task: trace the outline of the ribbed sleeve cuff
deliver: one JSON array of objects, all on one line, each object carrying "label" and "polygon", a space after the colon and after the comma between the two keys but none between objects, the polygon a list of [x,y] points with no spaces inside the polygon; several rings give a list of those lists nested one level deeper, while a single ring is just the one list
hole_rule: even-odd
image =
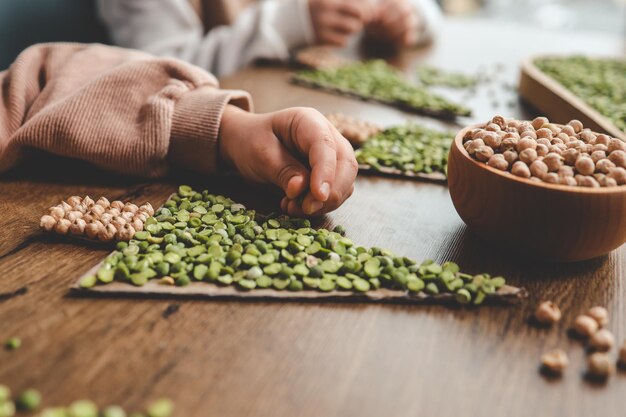
[{"label": "ribbed sleeve cuff", "polygon": [[219,154],[218,137],[221,118],[226,104],[232,104],[248,111],[252,111],[252,101],[250,95],[246,92],[238,90],[220,90],[209,86],[199,88],[182,96],[175,105],[170,134],[169,159],[173,164],[178,165],[202,174],[213,174],[217,171]]}]

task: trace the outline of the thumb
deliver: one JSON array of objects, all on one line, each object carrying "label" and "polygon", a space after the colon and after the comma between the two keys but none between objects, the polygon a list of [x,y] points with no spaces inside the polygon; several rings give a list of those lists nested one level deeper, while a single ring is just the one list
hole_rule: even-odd
[{"label": "thumb", "polygon": [[283,145],[279,144],[273,151],[269,153],[268,158],[264,161],[265,167],[263,168],[265,180],[281,188],[289,199],[294,199],[305,192],[308,188],[309,176],[309,171],[297,159],[293,157]]}]

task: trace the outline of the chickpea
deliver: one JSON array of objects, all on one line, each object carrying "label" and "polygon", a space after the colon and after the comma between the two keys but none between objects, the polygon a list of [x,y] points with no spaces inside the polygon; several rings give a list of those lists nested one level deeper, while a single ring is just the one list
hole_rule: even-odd
[{"label": "chickpea", "polygon": [[566,148],[566,146],[562,144],[554,144],[556,145],[552,145],[549,149],[549,153],[555,153],[559,155],[561,155]]},{"label": "chickpea", "polygon": [[565,164],[573,166],[575,163],[579,156],[579,152],[575,149],[566,149],[562,154]]},{"label": "chickpea", "polygon": [[71,223],[69,220],[65,219],[61,219],[57,221],[55,225],[54,230],[56,233],[64,235],[68,233]]},{"label": "chickpea", "polygon": [[609,169],[609,173],[606,175],[610,178],[614,179],[617,183],[618,185],[622,185],[626,184],[626,169],[624,168],[619,167],[617,168],[613,168]]},{"label": "chickpea", "polygon": [[480,147],[476,150],[475,155],[478,160],[482,162],[486,162],[490,159],[493,154],[494,156],[494,150],[490,147],[485,145]]},{"label": "chickpea", "polygon": [[475,139],[474,139],[471,144],[467,149],[468,153],[472,154],[471,155],[475,154],[476,150],[481,147],[484,146],[485,146],[485,144],[483,140],[479,138]]},{"label": "chickpea", "polygon": [[532,127],[537,130],[541,128],[545,125],[549,123],[549,120],[545,117],[536,117],[532,122]]},{"label": "chickpea", "polygon": [[611,141],[611,139],[608,135],[604,134],[600,134],[596,136],[596,141],[594,142],[598,145],[601,145],[608,146]]},{"label": "chickpea", "polygon": [[597,151],[592,152],[590,156],[590,157],[594,163],[596,163],[601,160],[606,158],[606,154],[604,151],[600,150],[595,150]]},{"label": "chickpea", "polygon": [[597,181],[600,183],[601,187],[614,187],[618,185],[616,180],[607,176],[606,176],[601,180],[603,181]]},{"label": "chickpea", "polygon": [[132,203],[128,203],[123,207],[122,211],[124,212],[128,212],[135,213],[139,210],[138,206]]},{"label": "chickpea", "polygon": [[575,167],[578,172],[583,175],[592,175],[595,170],[595,165],[593,161],[590,157],[586,156],[582,156],[577,159],[575,163]]},{"label": "chickpea", "polygon": [[83,199],[82,204],[87,208],[88,208],[95,204],[94,200],[90,197],[89,196],[85,196]]},{"label": "chickpea", "polygon": [[144,222],[139,219],[135,219],[131,221],[130,222],[131,226],[133,227],[135,231],[142,231],[144,228]]},{"label": "chickpea", "polygon": [[106,209],[107,208],[111,205],[110,204],[109,200],[105,197],[100,197],[96,202],[95,204],[100,206]]},{"label": "chickpea", "polygon": [[553,324],[559,322],[562,316],[560,309],[554,302],[550,301],[544,301],[539,304],[536,310],[534,316],[537,321],[542,324]]},{"label": "chickpea", "polygon": [[121,211],[124,208],[125,204],[121,201],[117,200],[110,203],[112,208],[116,208]]},{"label": "chickpea", "polygon": [[128,221],[132,220],[135,215],[135,213],[128,211],[124,211],[126,212],[123,212],[119,215],[122,217],[126,220]]},{"label": "chickpea", "polygon": [[548,371],[552,373],[559,374],[563,373],[569,364],[569,360],[566,352],[561,349],[554,349],[542,355],[541,359],[542,367]]},{"label": "chickpea", "polygon": [[114,217],[113,217],[110,223],[119,230],[127,223],[126,219],[120,216],[116,216]]},{"label": "chickpea", "polygon": [[554,138],[553,141],[558,139],[559,140],[563,143],[567,143],[572,141],[571,137],[569,136],[565,133],[561,132],[562,133],[558,133]]},{"label": "chickpea", "polygon": [[564,176],[560,176],[559,179],[559,183],[563,185],[573,186],[577,186],[578,184],[574,177],[568,176],[569,177]]},{"label": "chickpea", "polygon": [[612,138],[608,145],[608,150],[609,152],[613,152],[618,150],[625,151],[626,153],[626,142],[616,138]]},{"label": "chickpea", "polygon": [[579,335],[587,338],[592,336],[598,330],[599,326],[596,320],[591,317],[587,315],[579,315],[575,320],[573,325],[574,329]]},{"label": "chickpea", "polygon": [[470,139],[470,140],[464,142],[463,145],[463,146],[468,153],[469,153],[469,148],[472,146],[473,140]]},{"label": "chickpea", "polygon": [[560,177],[574,177],[574,171],[572,167],[567,165],[563,165],[558,169],[557,173],[558,173]]},{"label": "chickpea", "polygon": [[609,315],[608,311],[605,307],[599,306],[595,306],[590,308],[586,315],[592,318],[597,322],[600,327],[604,327],[608,324],[609,320]]},{"label": "chickpea", "polygon": [[537,139],[545,139],[549,140],[553,138],[553,133],[550,129],[546,128],[539,128],[541,129],[536,130]]},{"label": "chickpea", "polygon": [[494,123],[491,123],[486,126],[485,130],[492,132],[497,132],[501,130],[499,125]]},{"label": "chickpea", "polygon": [[559,175],[554,172],[550,172],[543,177],[543,181],[547,183],[556,184],[560,183],[559,182]]},{"label": "chickpea", "polygon": [[536,150],[538,156],[544,156],[548,154],[549,152],[549,147],[543,144],[538,144]]},{"label": "chickpea", "polygon": [[507,125],[507,121],[504,117],[500,115],[497,115],[493,117],[491,121],[492,124],[496,124],[499,128],[504,129]]},{"label": "chickpea", "polygon": [[523,178],[530,178],[531,174],[529,168],[524,162],[520,161],[516,161],[512,166],[511,171],[512,174]]},{"label": "chickpea", "polygon": [[93,239],[97,238],[98,234],[99,234],[100,230],[104,229],[104,225],[99,221],[97,220],[92,223],[88,223],[85,227],[85,233],[88,238]]},{"label": "chickpea", "polygon": [[51,207],[49,211],[51,218],[52,216],[55,220],[59,220],[65,217],[65,210],[58,206],[54,206],[56,207]]},{"label": "chickpea", "polygon": [[544,157],[543,161],[546,165],[548,167],[548,171],[552,172],[556,172],[561,167],[563,158],[559,154],[552,152],[550,153],[549,153]]},{"label": "chickpea", "polygon": [[97,235],[98,240],[100,240],[106,242],[113,240],[117,232],[117,229],[112,224],[108,224],[99,231]]},{"label": "chickpea", "polygon": [[616,165],[617,167],[626,168],[626,151],[618,150],[614,150],[608,155],[608,159]]},{"label": "chickpea", "polygon": [[540,144],[549,147],[552,145],[551,141],[545,138],[541,138],[536,141],[539,147]]},{"label": "chickpea", "polygon": [[78,196],[72,196],[67,199],[67,204],[68,204],[73,207],[81,203],[82,202],[82,198]]},{"label": "chickpea", "polygon": [[576,175],[575,177],[577,185],[585,187],[594,188],[599,188],[600,186],[598,182],[591,176],[580,175]]},{"label": "chickpea", "polygon": [[608,152],[608,147],[604,145],[600,144],[594,144],[591,149],[592,152],[601,151]]},{"label": "chickpea", "polygon": [[487,163],[487,165],[499,170],[506,171],[509,165],[509,164],[502,154],[493,154],[489,159]]},{"label": "chickpea", "polygon": [[81,218],[78,218],[71,224],[69,230],[70,234],[77,235],[83,235],[86,226],[86,222]]},{"label": "chickpea", "polygon": [[583,128],[583,123],[578,120],[575,119],[568,122],[568,125],[572,127],[576,133],[580,132]]},{"label": "chickpea", "polygon": [[520,153],[526,149],[536,149],[537,143],[535,140],[527,136],[523,136],[519,141],[516,147],[517,152]]},{"label": "chickpea", "polygon": [[609,330],[605,329],[601,329],[591,336],[589,343],[590,347],[597,351],[605,352],[611,350],[615,343],[615,339],[613,335]]},{"label": "chickpea", "polygon": [[121,241],[126,241],[130,240],[134,237],[135,231],[133,227],[129,224],[124,224],[120,229],[119,227],[115,235],[115,239]]},{"label": "chickpea", "polygon": [[508,163],[511,166],[514,162],[518,160],[518,154],[515,150],[511,149],[507,150],[502,154],[504,158]]},{"label": "chickpea", "polygon": [[612,362],[609,357],[606,353],[599,352],[595,352],[588,357],[588,374],[592,377],[605,379],[614,372],[614,367]]},{"label": "chickpea", "polygon": [[500,146],[502,150],[506,151],[507,150],[511,149],[515,149],[518,143],[519,139],[512,137],[505,138],[502,141]]},{"label": "chickpea", "polygon": [[530,170],[532,175],[543,179],[544,177],[548,172],[548,168],[546,164],[542,161],[540,160],[534,160],[530,165]]},{"label": "chickpea", "polygon": [[586,128],[585,128],[578,135],[580,139],[587,143],[594,143],[596,138],[596,136],[590,129]]},{"label": "chickpea", "polygon": [[596,162],[596,170],[602,173],[608,174],[608,173],[611,168],[615,168],[615,164],[608,159],[602,159]]},{"label": "chickpea", "polygon": [[113,216],[118,216],[122,213],[121,212],[118,208],[114,208],[110,207],[107,212]]},{"label": "chickpea", "polygon": [[50,215],[45,215],[41,217],[40,222],[40,227],[44,229],[47,233],[53,231],[57,221],[55,218]]},{"label": "chickpea", "polygon": [[573,127],[569,125],[565,125],[561,130],[559,134],[564,134],[568,136],[572,136],[576,134],[576,132]]},{"label": "chickpea", "polygon": [[532,148],[527,148],[525,149],[519,153],[519,159],[523,162],[527,164],[529,164],[536,160],[538,155],[536,150]]},{"label": "chickpea", "polygon": [[496,134],[490,131],[488,135],[487,133],[483,138],[483,140],[487,146],[491,147],[492,149],[496,149],[501,145],[502,141],[502,139]]}]

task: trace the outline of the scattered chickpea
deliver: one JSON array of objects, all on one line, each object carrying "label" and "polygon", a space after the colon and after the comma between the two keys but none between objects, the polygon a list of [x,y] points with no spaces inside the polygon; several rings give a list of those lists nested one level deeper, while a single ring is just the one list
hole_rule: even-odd
[{"label": "scattered chickpea", "polygon": [[581,336],[586,337],[590,337],[597,331],[599,327],[598,323],[594,319],[589,316],[585,315],[579,315],[575,320],[573,326],[575,331]]},{"label": "scattered chickpea", "polygon": [[539,304],[536,310],[534,316],[537,321],[542,324],[553,324],[559,322],[562,316],[561,312],[559,308],[554,302],[550,301],[544,301]]},{"label": "scattered chickpea", "polygon": [[612,333],[607,329],[603,329],[605,328],[599,330],[591,336],[589,343],[590,347],[597,351],[601,351],[605,352],[611,350],[615,343],[615,339]]},{"label": "scattered chickpea", "polygon": [[562,374],[569,364],[568,354],[563,349],[554,349],[550,351],[543,354],[541,358],[541,361],[543,368],[553,373],[558,374]]},{"label": "scattered chickpea", "polygon": [[609,315],[608,311],[605,307],[599,306],[595,306],[590,308],[586,314],[597,322],[599,327],[604,327],[608,324],[609,320]]},{"label": "scattered chickpea", "polygon": [[593,377],[600,378],[606,378],[611,375],[614,371],[614,366],[612,362],[607,354],[602,352],[596,352],[589,355],[588,360],[588,374]]}]

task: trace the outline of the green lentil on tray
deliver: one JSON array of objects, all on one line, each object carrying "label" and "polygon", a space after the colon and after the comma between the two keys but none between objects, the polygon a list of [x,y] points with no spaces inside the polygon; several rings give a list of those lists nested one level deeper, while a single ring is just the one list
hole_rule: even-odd
[{"label": "green lentil on tray", "polygon": [[355,153],[358,163],[376,171],[382,171],[390,169],[398,170],[399,173],[424,174],[440,173],[444,175],[447,173],[447,167],[448,153],[454,137],[452,133],[434,130],[415,124],[408,124],[389,128],[367,140]]},{"label": "green lentil on tray", "polygon": [[608,119],[620,129],[626,131],[626,60],[592,58],[580,56],[572,56],[568,57],[538,58],[533,62],[540,70],[561,84]]},{"label": "green lentil on tray", "polygon": [[486,274],[472,275],[462,273],[456,264],[449,262],[440,265],[430,260],[419,264],[409,258],[397,256],[385,249],[358,246],[342,235],[345,231],[340,226],[333,231],[312,228],[309,220],[285,217],[271,217],[259,222],[256,213],[226,197],[192,190],[189,186],[180,186],[178,191],[151,217],[146,220],[146,231],[128,242],[118,242],[116,250],[104,260],[96,274],[84,276],[79,285],[84,288],[107,284],[114,280],[142,286],[152,279],[164,284],[184,286],[192,282],[204,282],[208,285],[234,286],[242,291],[267,288],[292,291],[308,290],[325,292],[340,291],[364,292],[384,288],[413,293],[432,294],[449,293],[460,303],[480,304],[486,296],[492,294],[505,285],[505,279]]},{"label": "green lentil on tray", "polygon": [[366,61],[329,69],[317,70],[305,70],[297,72],[292,78],[294,82],[323,88],[357,96],[366,99],[371,99],[413,110],[434,115],[449,117],[456,116],[468,116],[471,112],[468,108],[448,100],[441,96],[430,91],[422,86],[412,84],[398,71],[381,60]]}]

